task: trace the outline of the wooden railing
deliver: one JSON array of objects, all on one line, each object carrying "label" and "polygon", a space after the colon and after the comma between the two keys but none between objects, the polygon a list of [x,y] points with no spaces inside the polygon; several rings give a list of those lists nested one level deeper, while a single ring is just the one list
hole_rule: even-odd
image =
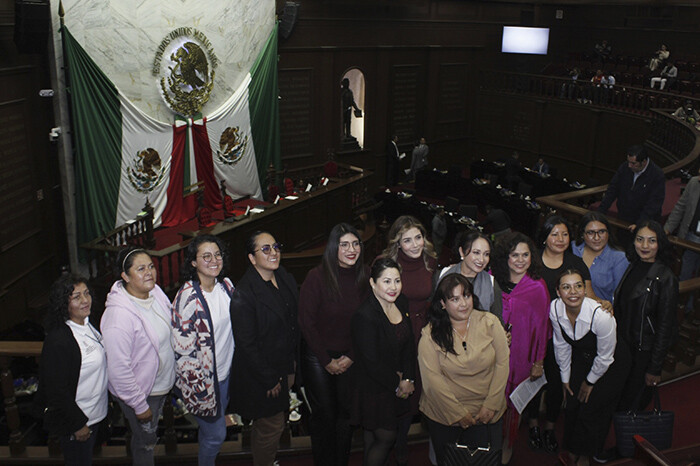
[{"label": "wooden railing", "polygon": [[[700,157],[700,131],[670,115],[668,111],[651,109],[652,121],[651,134],[646,144],[650,146],[656,154],[663,156],[669,163],[664,166],[663,170],[666,176],[677,175],[681,169],[687,169]],[[541,197],[536,200],[570,219],[572,225],[577,225],[583,215],[589,212],[588,206],[601,199],[607,188],[606,185],[577,191]],[[683,320],[680,330],[680,339],[666,359],[665,370],[675,370],[675,363],[679,360],[694,368],[696,357],[700,352],[700,306],[695,304],[695,315],[689,315]],[[684,251],[689,250],[700,253],[700,245],[675,236],[669,236],[671,243],[675,246],[677,261],[674,267],[677,273],[680,269],[680,260]],[[690,294],[700,290],[700,277],[680,282],[680,297],[679,304],[685,304]],[[608,218],[614,228],[626,231],[631,224],[613,217]]]},{"label": "wooden railing", "polygon": [[[326,186],[319,186],[319,180],[323,175],[324,165],[320,164],[285,172],[285,176],[294,176],[295,185],[312,183],[314,190],[308,193],[302,191],[295,202],[282,201],[277,205],[268,205],[262,213],[238,217],[231,221],[220,222],[210,227],[201,230],[183,233],[183,241],[165,248],[157,250],[147,244],[135,243],[127,237],[124,241],[123,231],[127,229],[128,225],[123,226],[103,236],[80,246],[87,251],[90,284],[96,288],[98,299],[103,297],[113,282],[119,278],[119,264],[115,264],[118,251],[126,244],[141,244],[153,258],[158,275],[158,284],[170,295],[179,288],[179,267],[184,257],[185,249],[194,236],[206,233],[219,236],[225,241],[239,249],[246,235],[254,231],[256,225],[260,225],[259,229],[270,229],[271,214],[277,216],[283,212],[300,210],[309,211],[302,207],[324,196],[332,197],[334,202],[344,203],[333,207],[332,212],[346,212],[348,216],[337,221],[352,221],[353,212],[371,199],[368,180],[371,173],[356,167],[344,164],[338,164],[338,176],[331,179]],[[281,239],[289,252],[299,252],[305,249],[306,244]],[[316,237],[309,235],[309,242],[317,241],[326,235],[328,231],[318,231]],[[234,268],[232,276],[240,276],[245,268],[239,270],[235,268],[241,264],[232,264]]]}]

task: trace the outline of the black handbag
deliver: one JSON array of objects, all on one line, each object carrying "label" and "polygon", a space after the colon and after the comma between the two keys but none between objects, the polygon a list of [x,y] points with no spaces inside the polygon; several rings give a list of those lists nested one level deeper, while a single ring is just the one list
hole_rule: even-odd
[{"label": "black handbag", "polygon": [[[493,447],[491,440],[490,425],[476,425],[468,428],[462,433],[455,443],[449,443],[445,445],[443,455],[443,464],[439,466],[497,466],[501,464],[501,450]],[[476,430],[481,428],[485,430],[485,435],[479,437],[485,437],[485,442],[478,442],[482,445],[468,445],[462,441],[462,436],[470,430]]]},{"label": "black handbag", "polygon": [[[635,448],[634,435],[641,435],[659,450],[671,448],[673,433],[674,415],[673,411],[662,411],[657,387],[653,387],[654,407],[652,411],[637,411],[619,412],[614,415],[614,426],[618,453],[624,457],[633,457]],[[640,393],[634,406],[638,406],[641,397]]]}]

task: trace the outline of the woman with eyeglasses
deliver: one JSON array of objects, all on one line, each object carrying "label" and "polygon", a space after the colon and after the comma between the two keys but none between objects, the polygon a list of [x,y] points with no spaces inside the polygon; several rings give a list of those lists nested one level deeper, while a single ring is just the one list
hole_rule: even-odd
[{"label": "woman with eyeglasses", "polygon": [[[419,220],[409,214],[397,218],[392,225],[388,233],[389,242],[382,255],[395,261],[399,264],[404,297],[408,298],[408,308],[416,350],[422,329],[427,323],[427,316],[433,284],[433,277],[437,269],[437,256],[431,242],[427,239],[425,228]],[[408,432],[410,428],[412,419],[419,411],[418,406],[421,390],[420,377],[415,378],[415,395],[410,398],[410,410],[400,419],[395,449],[395,455],[399,465],[407,463],[408,455]]]},{"label": "woman with eyeglasses", "polygon": [[299,330],[297,319],[298,288],[294,277],[280,265],[282,245],[268,232],[256,231],[246,241],[246,250],[250,265],[238,284],[231,301],[231,321],[236,344],[231,375],[232,385],[231,395],[233,410],[246,419],[252,419],[251,449],[255,465],[270,465],[274,463],[289,409],[289,388],[294,384],[298,350]]},{"label": "woman with eyeglasses", "polygon": [[47,333],[42,350],[39,386],[37,397],[44,406],[44,427],[52,434],[58,436],[66,465],[87,466],[92,465],[92,454],[100,422],[107,416],[108,408],[106,357],[101,335],[90,322],[92,300],[86,279],[75,275],[64,275],[55,281],[50,289],[49,306],[45,326]]},{"label": "woman with eyeglasses", "polygon": [[435,450],[438,465],[444,464],[446,445],[458,442],[473,448],[490,446],[492,456],[498,462],[502,445],[502,417],[506,410],[505,390],[509,372],[509,350],[504,329],[499,319],[491,313],[479,310],[474,298],[472,285],[466,277],[456,272],[443,277],[437,286],[429,312],[429,324],[423,329],[418,348],[418,361],[423,382],[423,391],[420,401],[420,409],[427,419],[428,430]]},{"label": "woman with eyeglasses", "polygon": [[226,277],[228,258],[224,244],[217,236],[204,235],[195,237],[188,245],[181,269],[182,286],[178,292],[172,306],[173,347],[175,351],[176,367],[175,390],[189,412],[195,416],[199,427],[198,436],[198,466],[214,465],[216,457],[226,437],[225,411],[228,404],[231,362],[234,354],[234,342],[229,311],[231,296],[235,288],[230,279]]},{"label": "woman with eyeglasses", "polygon": [[116,281],[108,294],[100,326],[102,331],[107,358],[109,389],[116,399],[130,427],[132,460],[134,465],[154,465],[153,450],[158,438],[157,432],[158,422],[166,396],[173,386],[175,379],[175,358],[172,345],[171,308],[170,300],[156,283],[156,268],[149,254],[142,248],[130,247],[120,251],[117,257],[117,264],[121,272],[121,280]]},{"label": "woman with eyeglasses", "polygon": [[558,299],[552,301],[549,314],[553,329],[553,344],[566,399],[564,434],[564,446],[569,454],[561,453],[559,459],[565,465],[589,465],[591,457],[602,451],[608,432],[613,413],[629,367],[629,354],[624,344],[617,345],[615,318],[610,313],[603,311],[599,303],[585,296],[585,285],[581,272],[570,268],[560,275],[557,288]]},{"label": "woman with eyeglasses", "polygon": [[305,389],[312,413],[310,421],[312,447],[314,462],[317,466],[347,466],[351,443],[350,410],[352,401],[351,388],[351,374],[354,358],[351,335],[351,317],[369,295],[368,269],[364,264],[363,246],[358,231],[348,223],[340,223],[331,230],[321,263],[309,272],[300,290],[299,311],[299,321],[303,338],[301,366]]},{"label": "woman with eyeglasses", "polygon": [[611,234],[610,224],[606,216],[600,212],[592,211],[583,216],[579,225],[579,242],[572,246],[573,253],[582,259],[590,271],[591,282],[595,295],[604,300],[612,302],[614,292],[629,264],[624,252],[615,248],[610,244]]},{"label": "woman with eyeglasses", "polygon": [[396,440],[399,418],[410,409],[408,398],[413,394],[416,368],[416,355],[408,309],[408,301],[402,293],[402,280],[399,266],[393,259],[381,257],[373,263],[369,281],[372,293],[352,317],[352,338],[355,357],[356,399],[353,415],[353,424],[361,425],[364,431],[364,466],[383,466]]}]

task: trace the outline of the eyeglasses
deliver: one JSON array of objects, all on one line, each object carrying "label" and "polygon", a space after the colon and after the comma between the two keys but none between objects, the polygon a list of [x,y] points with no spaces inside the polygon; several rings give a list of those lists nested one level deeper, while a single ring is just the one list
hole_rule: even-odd
[{"label": "eyeglasses", "polygon": [[608,231],[607,229],[603,229],[599,230],[589,230],[585,231],[585,235],[589,238],[593,239],[594,238],[600,238],[606,235],[607,235]]},{"label": "eyeglasses", "polygon": [[217,252],[213,254],[208,252],[203,254],[200,256],[205,263],[209,263],[213,260],[219,261],[222,260],[222,255],[220,251]]},{"label": "eyeglasses", "polygon": [[339,248],[344,251],[345,251],[349,250],[352,246],[352,249],[360,249],[362,245],[362,241],[353,241],[351,242],[345,241],[339,243]]},{"label": "eyeglasses", "polygon": [[261,251],[266,255],[269,255],[273,249],[277,252],[280,252],[283,246],[283,244],[277,242],[271,245],[265,245],[254,251],[254,252]]}]

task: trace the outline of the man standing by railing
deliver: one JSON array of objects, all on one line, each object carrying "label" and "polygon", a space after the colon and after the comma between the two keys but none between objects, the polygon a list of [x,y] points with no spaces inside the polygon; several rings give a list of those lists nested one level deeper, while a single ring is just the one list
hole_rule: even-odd
[{"label": "man standing by railing", "polygon": [[629,148],[627,152],[627,162],[621,164],[612,179],[598,209],[601,213],[607,213],[613,202],[617,199],[617,217],[631,223],[630,231],[634,229],[636,223],[642,220],[649,219],[659,221],[661,217],[661,211],[665,197],[665,180],[663,172],[655,163],[651,161],[644,146],[636,145]]}]

